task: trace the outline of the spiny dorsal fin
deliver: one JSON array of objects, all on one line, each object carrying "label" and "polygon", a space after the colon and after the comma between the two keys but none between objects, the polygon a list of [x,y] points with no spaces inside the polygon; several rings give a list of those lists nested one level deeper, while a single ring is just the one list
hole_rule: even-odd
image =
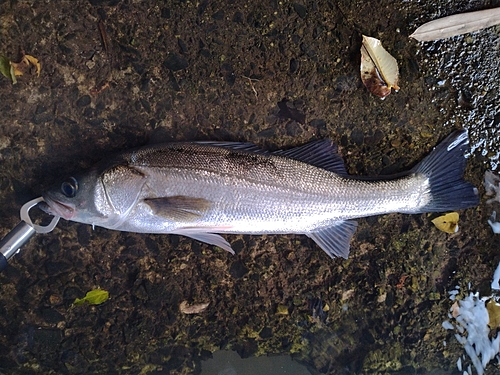
[{"label": "spiny dorsal fin", "polygon": [[338,153],[337,146],[329,139],[314,141],[303,146],[297,147],[284,151],[280,150],[272,153],[275,155],[284,156],[313,165],[317,167],[322,168],[343,176],[348,176],[344,165],[344,161]]},{"label": "spiny dorsal fin", "polygon": [[260,148],[260,147],[252,143],[246,142],[229,142],[207,141],[194,142],[197,144],[216,147],[220,147],[232,150],[241,151],[252,153],[261,154],[269,154],[269,152]]}]

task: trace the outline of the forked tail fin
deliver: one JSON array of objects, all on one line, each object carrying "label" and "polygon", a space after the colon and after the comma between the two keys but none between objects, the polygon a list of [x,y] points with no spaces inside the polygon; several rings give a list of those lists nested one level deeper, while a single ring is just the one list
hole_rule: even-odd
[{"label": "forked tail fin", "polygon": [[429,179],[431,198],[430,202],[418,211],[422,213],[429,212],[439,212],[459,210],[475,206],[479,204],[479,198],[477,189],[471,184],[463,180],[463,176],[467,160],[465,157],[469,142],[467,130],[460,130],[453,133],[438,145],[425,159],[412,169],[412,173],[418,173],[427,176]]}]

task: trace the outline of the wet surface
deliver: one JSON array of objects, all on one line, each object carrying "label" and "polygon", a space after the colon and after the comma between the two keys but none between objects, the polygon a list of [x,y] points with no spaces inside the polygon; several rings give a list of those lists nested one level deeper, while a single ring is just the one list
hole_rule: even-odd
[{"label": "wet surface", "polygon": [[[267,149],[287,148],[325,137],[335,139],[351,174],[370,175],[399,172],[412,166],[457,126],[469,128],[474,148],[465,177],[481,189],[484,172],[498,163],[498,28],[423,45],[407,38],[417,26],[436,17],[499,5],[496,1],[455,2],[343,1],[268,2],[208,1],[141,2],[140,1],[37,2],[9,1],[0,3],[0,53],[18,62],[23,52],[40,59],[41,77],[23,75],[15,86],[0,76],[0,205],[0,234],[6,234],[18,221],[19,207],[62,178],[116,151],[152,142],[179,140],[251,141]],[[243,357],[277,353],[289,354],[316,373],[453,373],[463,349],[441,325],[451,305],[446,292],[458,285],[480,290],[488,285],[498,262],[499,237],[493,235],[487,221],[493,208],[482,197],[480,206],[460,213],[460,232],[449,236],[431,225],[432,216],[394,214],[360,220],[348,260],[332,260],[304,236],[226,236],[236,252],[235,256],[184,237],[122,233],[61,221],[52,234],[36,236],[0,277],[0,372],[8,374],[181,374],[200,373],[200,362],[219,348],[235,350]],[[401,90],[382,101],[363,88],[359,76],[361,33],[378,38],[399,63]],[[96,287],[110,291],[110,299],[100,306],[72,306],[73,301]],[[191,304],[211,303],[203,313],[184,315],[178,307],[184,300]],[[491,362],[487,375],[499,370]]]}]

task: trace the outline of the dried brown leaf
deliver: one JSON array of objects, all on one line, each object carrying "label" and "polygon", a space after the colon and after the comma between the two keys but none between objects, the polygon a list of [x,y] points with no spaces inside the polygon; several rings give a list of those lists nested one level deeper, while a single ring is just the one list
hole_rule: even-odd
[{"label": "dried brown leaf", "polygon": [[363,40],[361,50],[361,62],[360,69],[362,82],[369,91],[382,99],[391,93],[391,89],[399,90],[398,82],[399,80],[399,72],[396,59],[385,50],[378,39],[369,37],[363,35]]}]

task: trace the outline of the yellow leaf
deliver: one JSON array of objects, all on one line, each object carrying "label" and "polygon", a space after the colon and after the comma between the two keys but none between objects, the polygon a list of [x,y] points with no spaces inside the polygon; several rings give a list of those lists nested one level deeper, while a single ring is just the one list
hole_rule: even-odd
[{"label": "yellow leaf", "polygon": [[458,232],[459,227],[458,224],[459,216],[457,212],[453,212],[440,216],[432,220],[432,222],[438,229],[447,233],[454,233]]},{"label": "yellow leaf", "polygon": [[20,63],[18,63],[10,62],[11,66],[11,71],[13,71],[13,76],[22,76],[27,67],[23,59]]},{"label": "yellow leaf", "polygon": [[25,55],[23,59],[26,59],[30,63],[36,67],[37,76],[40,76],[41,66],[41,65],[38,60],[34,57],[30,55]]},{"label": "yellow leaf", "polygon": [[96,305],[100,304],[108,300],[109,296],[109,292],[104,290],[98,289],[87,292],[85,297],[81,299],[77,298],[75,300],[73,304],[75,305],[79,305],[88,302],[89,304]]},{"label": "yellow leaf", "polygon": [[20,76],[26,73],[33,74],[35,70],[38,77],[41,70],[41,65],[35,57],[28,55],[24,55],[19,63],[10,62],[10,64],[13,68],[14,74],[16,76]]},{"label": "yellow leaf", "polygon": [[489,319],[489,321],[488,326],[489,324],[490,329],[494,329],[500,326],[500,304],[493,300],[495,299],[490,299],[486,305],[488,313]]}]

